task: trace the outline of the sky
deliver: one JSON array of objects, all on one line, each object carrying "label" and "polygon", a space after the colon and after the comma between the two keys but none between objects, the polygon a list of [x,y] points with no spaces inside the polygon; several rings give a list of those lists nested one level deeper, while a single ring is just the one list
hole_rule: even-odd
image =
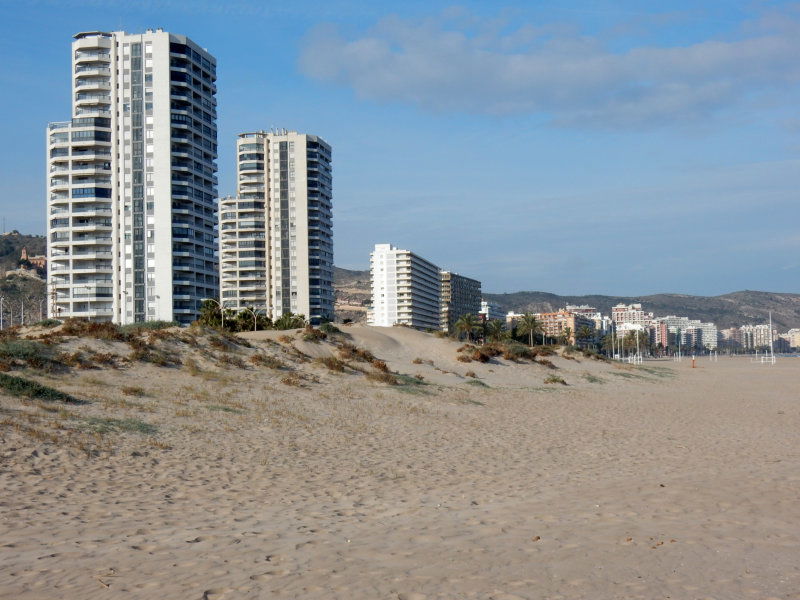
[{"label": "sky", "polygon": [[70,44],[73,33],[89,30],[141,31],[157,27],[188,36],[215,55],[218,61],[219,195],[235,194],[234,150],[237,133],[279,127],[319,135],[333,146],[335,265],[365,269],[374,243],[389,243],[412,250],[443,268],[482,280],[484,292],[539,290],[563,294],[641,295],[666,292],[713,295],[744,289],[800,293],[800,2],[700,0],[664,3],[602,0],[441,3],[434,0],[397,2],[201,0],[31,0],[24,2],[0,0],[1,111],[0,212],[9,230],[45,233],[45,124],[70,118]]}]

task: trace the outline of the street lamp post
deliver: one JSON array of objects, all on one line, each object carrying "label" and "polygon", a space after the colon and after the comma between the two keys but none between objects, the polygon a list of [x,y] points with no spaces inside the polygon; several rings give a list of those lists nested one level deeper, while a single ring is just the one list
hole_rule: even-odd
[{"label": "street lamp post", "polygon": [[253,331],[257,331],[257,319],[258,313],[265,309],[261,309],[257,308],[255,309],[251,307],[244,307],[244,311],[245,309],[253,315],[254,323]]}]

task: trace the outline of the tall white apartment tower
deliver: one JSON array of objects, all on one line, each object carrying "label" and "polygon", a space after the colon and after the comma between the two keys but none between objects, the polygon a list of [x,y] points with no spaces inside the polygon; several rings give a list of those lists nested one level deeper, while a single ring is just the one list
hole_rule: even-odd
[{"label": "tall white apartment tower", "polygon": [[438,330],[440,326],[440,306],[441,294],[440,271],[437,266],[410,251],[397,248],[389,244],[376,244],[370,256],[370,264],[372,291],[372,307],[368,314],[368,325],[388,327],[398,324],[406,325],[419,329],[431,329]]},{"label": "tall white apartment tower", "polygon": [[247,307],[262,310],[274,320],[287,313],[302,314],[314,324],[333,319],[333,260],[331,147],[319,137],[285,130],[239,134],[237,141],[237,197],[220,198],[219,219],[219,253],[221,264],[221,303],[237,311]]},{"label": "tall white apartment tower", "polygon": [[187,38],[155,29],[139,34],[94,31],[75,34],[72,46],[72,120],[49,125],[47,133],[48,295],[48,314],[52,317],[83,317],[123,324],[152,320],[173,320],[186,324],[198,318],[200,301],[218,296],[218,275],[215,255],[217,130],[216,125],[216,66],[214,57]]}]

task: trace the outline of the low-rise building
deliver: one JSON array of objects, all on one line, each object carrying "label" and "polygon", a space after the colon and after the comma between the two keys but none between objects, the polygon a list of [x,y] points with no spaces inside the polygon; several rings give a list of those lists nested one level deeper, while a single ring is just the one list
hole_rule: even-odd
[{"label": "low-rise building", "polygon": [[479,313],[485,321],[492,320],[500,320],[505,322],[506,318],[506,315],[498,304],[485,300],[481,300],[481,307]]}]

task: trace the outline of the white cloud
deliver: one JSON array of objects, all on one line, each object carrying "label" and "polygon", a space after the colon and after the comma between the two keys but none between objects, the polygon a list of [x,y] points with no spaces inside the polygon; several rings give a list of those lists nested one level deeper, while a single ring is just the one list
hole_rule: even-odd
[{"label": "white cloud", "polygon": [[379,22],[367,32],[348,39],[334,26],[322,26],[310,32],[300,57],[301,70],[311,78],[353,88],[360,98],[413,104],[430,111],[452,111],[483,114],[540,114],[561,125],[587,125],[614,128],[638,127],[701,120],[761,93],[780,94],[793,90],[800,81],[800,22],[788,16],[778,26],[765,19],[759,27],[749,26],[744,37],[722,40],[711,39],[680,47],[635,47],[622,52],[610,51],[607,38],[583,36],[568,27],[524,24],[510,31],[493,23],[477,30],[472,19],[451,15],[417,21],[391,17]]}]

